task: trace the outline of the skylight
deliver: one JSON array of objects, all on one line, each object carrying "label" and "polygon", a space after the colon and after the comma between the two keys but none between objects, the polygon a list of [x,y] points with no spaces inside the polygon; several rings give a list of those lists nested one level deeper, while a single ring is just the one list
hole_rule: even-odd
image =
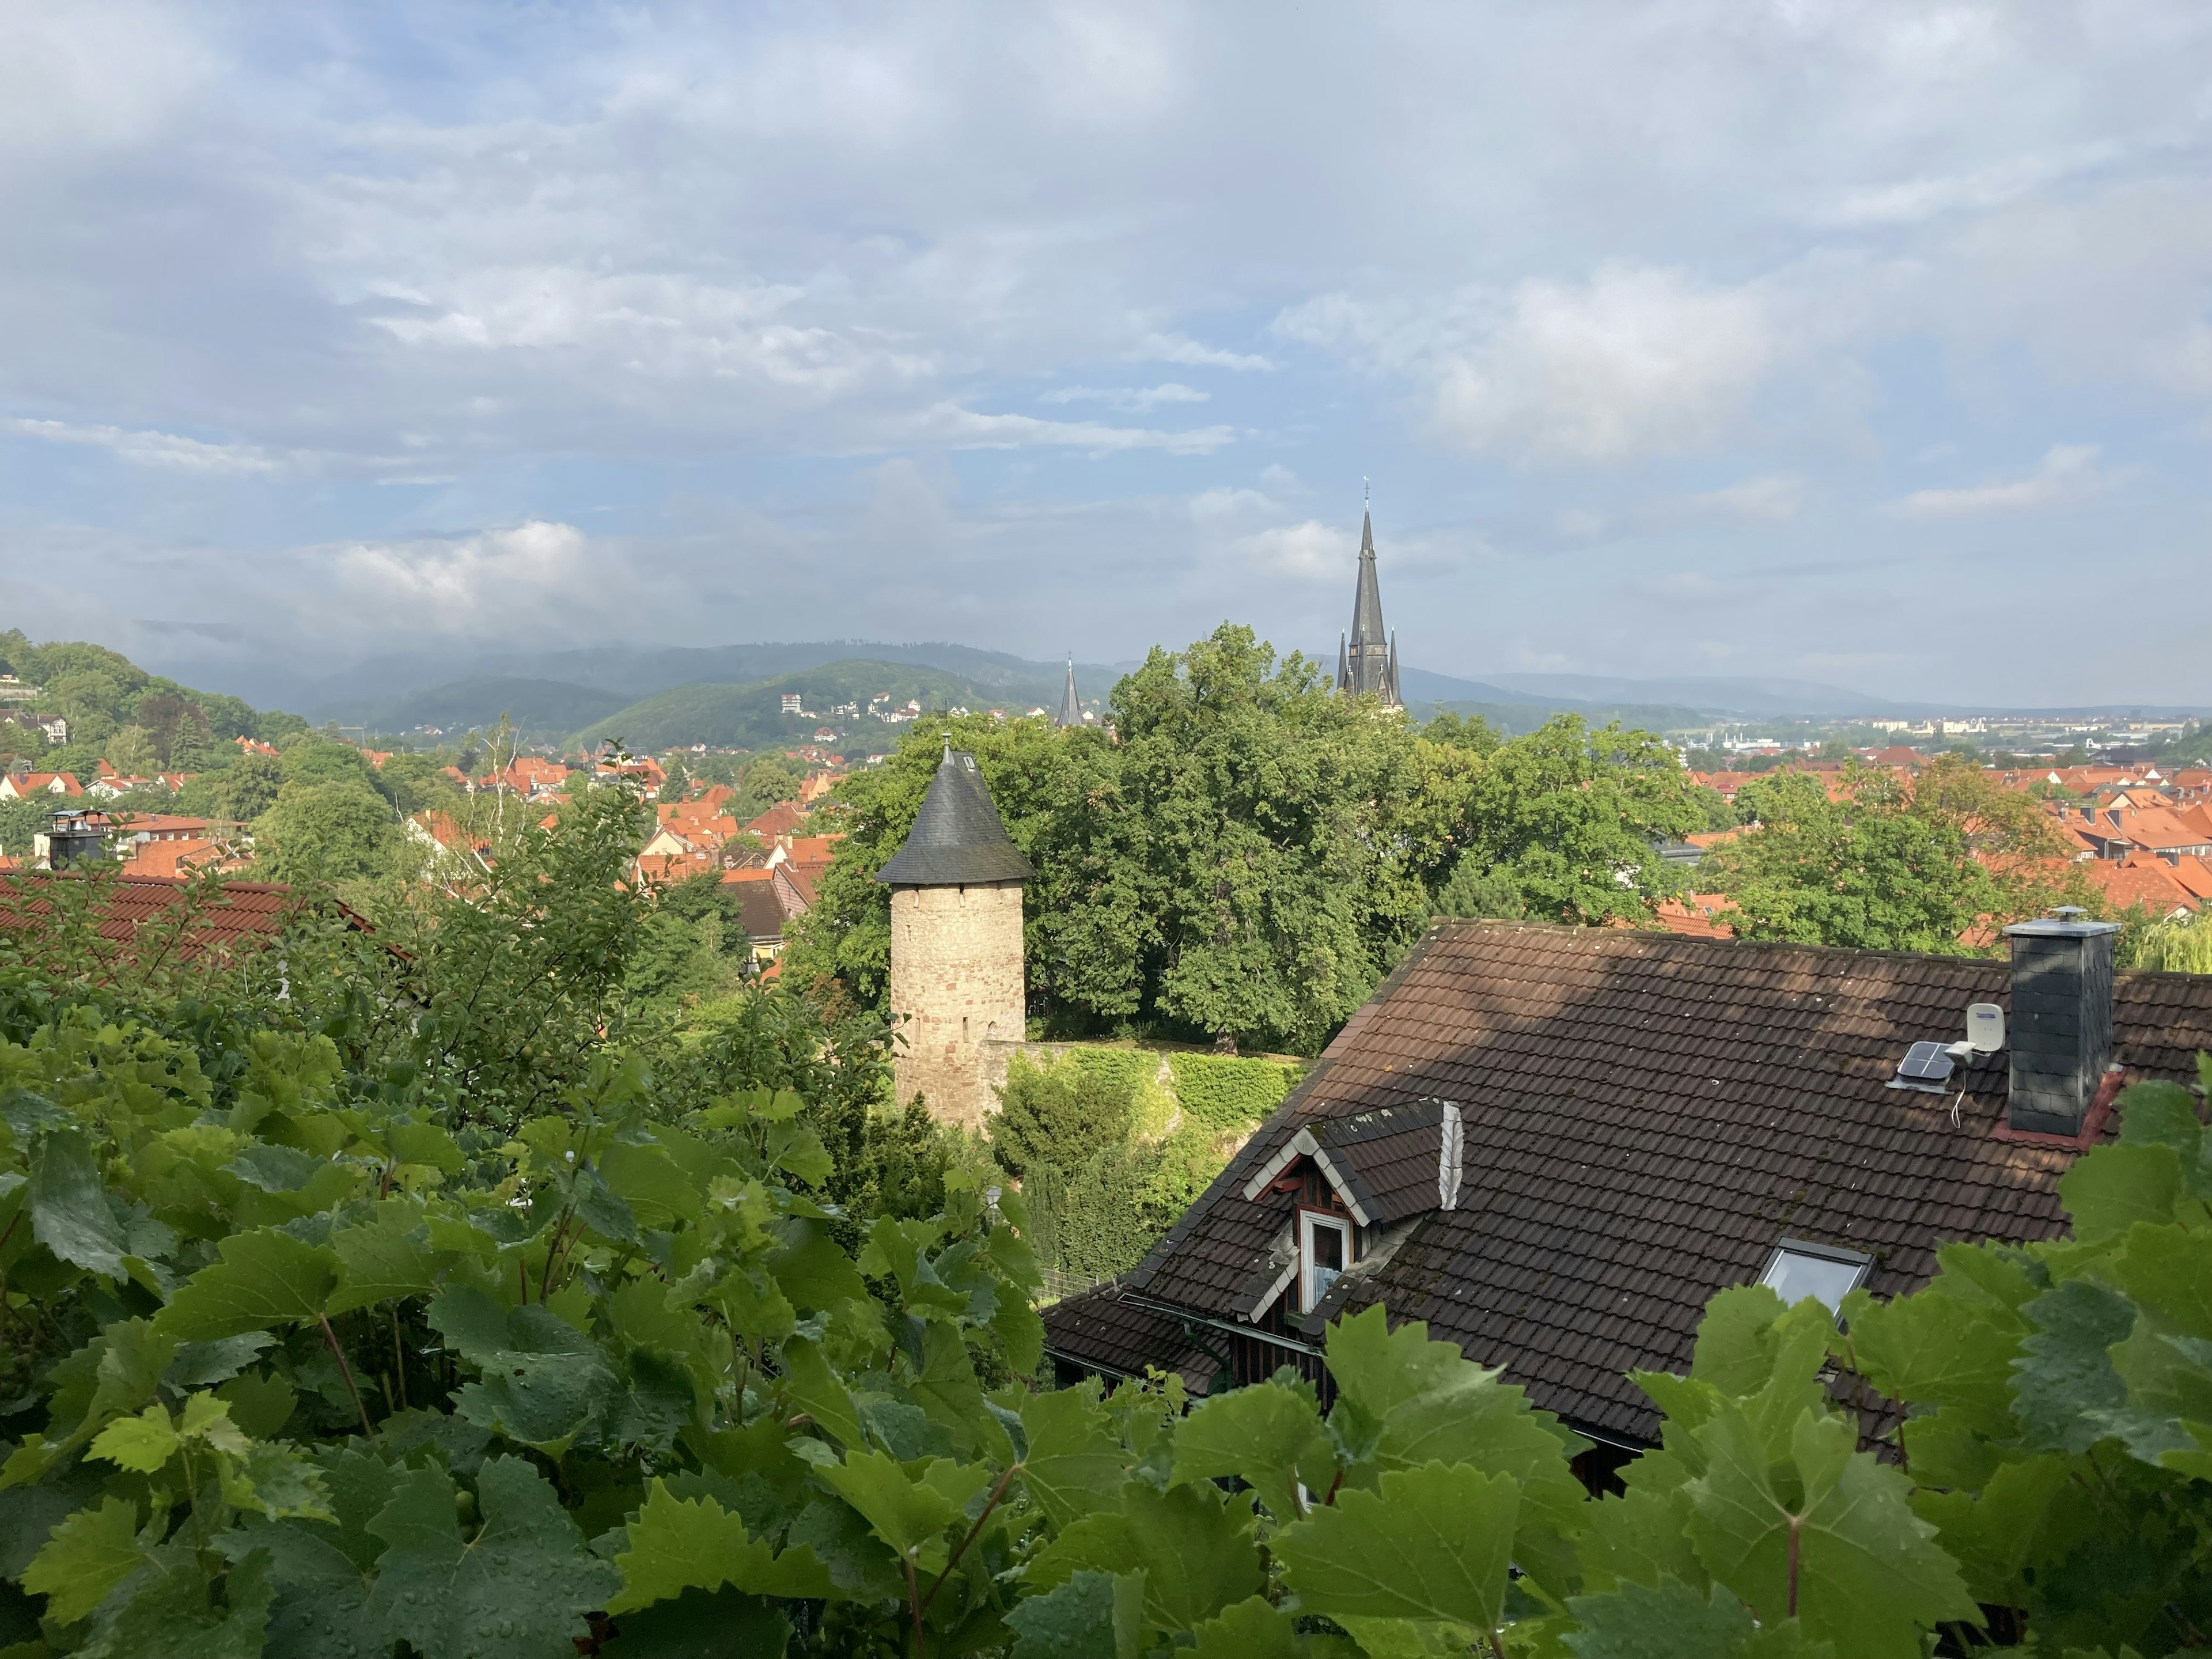
[{"label": "skylight", "polygon": [[1872,1258],[1863,1254],[1795,1239],[1784,1239],[1779,1243],[1759,1280],[1791,1305],[1808,1297],[1819,1301],[1833,1313],[1839,1313],[1844,1297],[1863,1281],[1872,1265]]}]

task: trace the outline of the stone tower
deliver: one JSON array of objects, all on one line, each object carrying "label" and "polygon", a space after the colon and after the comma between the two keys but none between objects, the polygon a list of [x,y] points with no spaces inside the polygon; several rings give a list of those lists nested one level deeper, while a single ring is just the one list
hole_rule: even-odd
[{"label": "stone tower", "polygon": [[1401,708],[1395,635],[1386,635],[1382,619],[1370,514],[1364,514],[1352,626],[1347,636],[1340,636],[1337,690],[1346,693],[1378,693],[1385,708]]},{"label": "stone tower", "polygon": [[875,878],[891,888],[890,1006],[904,1042],[895,1063],[896,1097],[903,1102],[920,1093],[934,1119],[978,1128],[994,1103],[987,1059],[997,1045],[1020,1042],[1026,1033],[1022,885],[1036,874],[1005,830],[972,754],[948,748],[904,844]]}]

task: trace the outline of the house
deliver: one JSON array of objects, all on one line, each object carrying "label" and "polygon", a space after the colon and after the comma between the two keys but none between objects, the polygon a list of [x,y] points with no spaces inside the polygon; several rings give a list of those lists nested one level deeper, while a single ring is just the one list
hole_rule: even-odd
[{"label": "house", "polygon": [[243,754],[260,755],[273,757],[279,757],[279,751],[273,746],[241,734],[234,740]]},{"label": "house", "polygon": [[251,860],[252,842],[242,835],[225,837],[201,836],[126,842],[120,854],[124,874],[134,877],[181,878],[211,870],[221,872],[240,870]]},{"label": "house", "polygon": [[797,835],[805,822],[805,810],[796,802],[786,801],[775,804],[744,826],[744,830],[770,844]]},{"label": "house", "polygon": [[[149,933],[170,957],[189,960],[210,957],[234,959],[264,948],[276,939],[308,901],[284,884],[232,881],[210,885],[187,878],[134,873],[126,870],[108,881],[100,896],[95,931],[100,939],[125,951]],[[15,873],[0,879],[0,928],[36,933],[54,913],[45,884],[74,878],[40,872]],[[348,926],[365,933],[374,931],[362,918],[341,903],[331,906]]]},{"label": "house", "polygon": [[67,798],[77,798],[86,793],[76,775],[70,772],[52,773],[29,772],[25,774],[0,775],[0,799],[22,799],[40,793]]},{"label": "house", "polygon": [[[1660,1417],[1628,1372],[1686,1370],[1702,1310],[1722,1288],[1759,1280],[1835,1305],[1853,1285],[1890,1297],[1926,1284],[1947,1240],[2048,1240],[2066,1226],[2057,1184],[2080,1152],[2113,1133],[2110,1101],[2130,1079],[2195,1081],[2197,1051],[2212,1046],[2212,976],[2111,971],[2112,924],[2056,917],[2012,927],[2012,963],[1516,923],[1449,922],[1432,926],[1282,1104],[1141,1264],[1114,1283],[1046,1309],[1047,1346],[1060,1377],[1176,1371],[1201,1391],[1252,1382],[1288,1364],[1330,1391],[1321,1342],[1331,1318],[1378,1304],[1526,1388],[1532,1401],[1623,1456],[1656,1443]],[[1999,1052],[1945,1053],[1978,1004],[1996,1005],[2008,1025]],[[1899,1075],[1917,1042],[1936,1055],[1917,1080]]]},{"label": "house", "polygon": [[452,815],[433,809],[411,815],[404,820],[404,831],[409,841],[425,852],[430,871],[445,876],[472,865],[478,872],[490,868],[491,843],[486,838],[469,833]]}]

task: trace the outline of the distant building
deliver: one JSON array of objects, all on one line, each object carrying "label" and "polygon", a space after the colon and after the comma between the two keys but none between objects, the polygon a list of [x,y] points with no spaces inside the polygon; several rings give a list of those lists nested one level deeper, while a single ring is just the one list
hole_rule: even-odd
[{"label": "distant building", "polygon": [[1382,617],[1370,514],[1364,513],[1352,626],[1348,635],[1340,636],[1337,690],[1346,693],[1378,695],[1386,708],[1402,708],[1395,637],[1386,634]]}]

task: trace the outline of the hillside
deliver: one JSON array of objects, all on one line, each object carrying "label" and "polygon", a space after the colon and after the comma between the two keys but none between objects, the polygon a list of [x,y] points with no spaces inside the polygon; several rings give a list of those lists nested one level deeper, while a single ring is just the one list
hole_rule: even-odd
[{"label": "hillside", "polygon": [[448,734],[495,726],[503,714],[526,735],[556,737],[608,716],[625,706],[626,697],[603,690],[554,680],[508,677],[478,676],[453,681],[404,696],[362,707],[353,721],[378,732],[405,734],[428,726]]},{"label": "hillside", "polygon": [[[866,659],[848,659],[747,684],[695,684],[678,687],[630,704],[584,728],[574,739],[587,745],[611,738],[638,753],[702,743],[713,746],[754,749],[810,739],[838,704],[857,703],[864,711],[872,698],[886,695],[896,703],[915,699],[927,709],[1004,706],[1018,714],[1031,705],[961,677],[924,666]],[[895,742],[899,728],[865,716],[833,722],[858,747],[888,750]],[[781,713],[781,698],[794,691],[801,696],[807,715],[804,719]]]},{"label": "hillside", "polygon": [[1709,726],[1711,716],[1680,705],[1624,703],[1619,704],[1584,703],[1565,699],[1532,700],[1526,702],[1446,701],[1431,705],[1409,704],[1408,713],[1416,720],[1425,720],[1437,708],[1464,718],[1480,716],[1504,734],[1517,736],[1534,731],[1559,714],[1577,714],[1591,727],[1600,727],[1616,720],[1626,727],[1662,733]]}]

